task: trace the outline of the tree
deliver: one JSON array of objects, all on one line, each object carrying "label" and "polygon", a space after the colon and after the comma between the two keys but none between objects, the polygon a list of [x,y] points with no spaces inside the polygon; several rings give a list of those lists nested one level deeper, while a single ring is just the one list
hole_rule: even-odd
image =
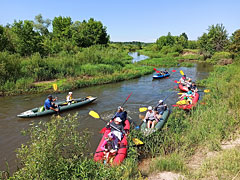
[{"label": "tree", "polygon": [[96,21],[92,18],[91,18],[87,21],[84,20],[83,22],[76,21],[73,25],[73,40],[75,44],[79,47],[88,47],[92,45],[101,44],[107,44],[109,41],[109,34],[108,36],[106,28],[100,21]]},{"label": "tree", "polygon": [[211,54],[212,55],[216,52],[223,51],[227,45],[228,43],[228,36],[227,32],[225,28],[222,24],[219,24],[215,25],[209,26],[208,31],[208,33],[204,33],[199,39],[200,47],[202,50],[207,52]]},{"label": "tree", "polygon": [[60,39],[64,38],[71,39],[72,37],[72,33],[71,29],[72,21],[70,17],[66,17],[58,16],[60,17],[55,17],[52,23],[53,29],[53,36],[58,38]]},{"label": "tree", "polygon": [[232,51],[233,55],[239,55],[240,53],[240,29],[239,29],[235,31],[232,35],[230,39],[230,44],[229,49],[231,53]]},{"label": "tree", "polygon": [[171,35],[171,34],[169,31],[167,36],[161,36],[161,37],[157,39],[156,43],[158,47],[159,51],[160,50],[165,46],[172,46],[174,45],[176,41],[176,37]]},{"label": "tree", "polygon": [[45,36],[49,34],[48,28],[51,23],[51,20],[50,19],[46,19],[44,20],[41,14],[37,14],[39,15],[35,16],[34,29],[38,32],[43,36]]},{"label": "tree", "polygon": [[24,22],[22,21],[16,22],[18,21],[14,21],[14,23],[12,26],[12,30],[14,34],[15,38],[13,41],[15,48],[16,52],[22,55],[23,56],[27,56],[32,54],[36,52],[38,52],[42,53],[42,47],[41,42],[42,44],[42,39],[39,33],[40,32],[35,32],[33,28],[34,28],[33,23],[32,21],[25,20]]}]

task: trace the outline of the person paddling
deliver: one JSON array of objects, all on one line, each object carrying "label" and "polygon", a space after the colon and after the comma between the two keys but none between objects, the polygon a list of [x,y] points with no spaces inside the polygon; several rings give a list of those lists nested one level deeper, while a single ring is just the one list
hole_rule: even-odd
[{"label": "person paddling", "polygon": [[111,128],[111,132],[110,132],[112,136],[116,137],[117,138],[113,139],[114,149],[114,151],[117,151],[118,147],[118,141],[121,141],[124,133],[126,136],[126,133],[122,124],[122,121],[120,117],[115,117],[113,121],[107,124],[108,128]]},{"label": "person paddling", "polygon": [[122,121],[122,125],[124,126],[125,125],[125,121],[127,118],[127,113],[128,112],[124,111],[124,108],[120,106],[119,105],[117,112],[113,118],[112,119],[112,120],[117,117],[119,117]]},{"label": "person paddling", "polygon": [[162,116],[164,112],[167,108],[167,105],[165,104],[163,104],[163,100],[159,100],[159,102],[157,106],[155,107],[155,111],[159,112],[157,113],[158,115],[157,114],[157,119],[160,119]]},{"label": "person paddling", "polygon": [[58,106],[55,105],[54,101],[56,101],[56,97],[54,100],[52,97],[52,95],[48,95],[48,97],[45,101],[44,106],[45,110],[49,110],[50,109],[54,111],[59,115],[59,110]]},{"label": "person paddling", "polygon": [[72,102],[73,104],[73,100],[74,101],[72,96],[72,92],[68,92],[70,93],[66,96],[66,101],[68,104],[69,106]]},{"label": "person paddling", "polygon": [[159,121],[158,120],[155,113],[154,112],[152,106],[150,106],[149,105],[148,110],[145,117],[143,121],[146,122],[147,122],[147,128],[154,128],[155,122]]}]

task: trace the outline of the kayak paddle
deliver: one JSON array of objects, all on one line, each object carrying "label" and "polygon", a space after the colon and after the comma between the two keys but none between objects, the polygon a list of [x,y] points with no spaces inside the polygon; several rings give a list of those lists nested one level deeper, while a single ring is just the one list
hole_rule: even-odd
[{"label": "kayak paddle", "polygon": [[[89,113],[89,115],[96,119],[99,119],[105,122],[106,123],[108,123],[108,122],[100,117],[99,114],[94,111],[91,110]],[[114,126],[110,124],[109,123],[110,126],[111,127],[120,132],[122,132]]]},{"label": "kayak paddle", "polygon": [[172,70],[172,72],[176,72],[176,70]]},{"label": "kayak paddle", "polygon": [[[132,91],[128,96],[124,102],[121,106],[122,108],[128,100],[132,94]],[[104,127],[105,128],[101,129],[100,133],[103,134],[106,130],[108,128]],[[115,117],[117,113],[118,112],[116,112],[112,119],[115,118]]]},{"label": "kayak paddle", "polygon": [[184,72],[181,70],[180,69],[180,74],[184,76]]},{"label": "kayak paddle", "polygon": [[181,83],[179,81],[176,80],[173,82],[177,83]]},{"label": "kayak paddle", "polygon": [[[139,139],[137,138],[132,138],[134,145],[130,146],[125,146],[119,147],[119,149],[123,148],[127,148],[132,147],[141,146],[145,144]],[[95,153],[105,152],[105,150],[96,152]]]}]

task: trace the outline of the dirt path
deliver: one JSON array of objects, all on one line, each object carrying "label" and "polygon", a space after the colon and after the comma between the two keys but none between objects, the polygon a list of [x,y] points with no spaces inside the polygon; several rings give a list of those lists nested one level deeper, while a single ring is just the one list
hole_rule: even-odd
[{"label": "dirt path", "polygon": [[[220,154],[222,151],[235,148],[238,147],[240,147],[240,135],[233,140],[227,141],[223,141],[221,144],[221,149],[223,150],[217,151],[210,151],[206,149],[199,149],[191,158],[187,163],[187,168],[188,166],[190,170],[194,171],[198,170],[205,161],[210,158],[213,158]],[[154,173],[148,176],[148,180],[183,180],[186,178],[182,175],[177,173],[169,172],[160,172],[158,173]],[[145,174],[146,174],[149,172],[151,164],[154,161],[151,159],[147,159],[147,160],[140,163],[139,166],[139,170]]]},{"label": "dirt path", "polygon": [[[188,163],[187,165],[190,169],[195,170],[199,168],[206,159],[211,158],[212,158],[218,155],[221,151],[209,151],[205,149],[200,149],[202,150],[198,150]],[[224,150],[235,148],[235,147],[240,146],[240,136],[238,136],[235,140],[225,141],[221,143],[221,149]]]}]

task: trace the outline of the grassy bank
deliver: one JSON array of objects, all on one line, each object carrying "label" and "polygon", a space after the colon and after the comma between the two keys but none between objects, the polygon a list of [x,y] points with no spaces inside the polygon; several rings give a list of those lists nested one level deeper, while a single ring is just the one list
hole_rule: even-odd
[{"label": "grassy bank", "polygon": [[[198,149],[206,148],[210,151],[221,151],[221,141],[230,139],[239,129],[240,120],[239,116],[240,108],[240,95],[239,90],[240,86],[239,82],[240,74],[238,70],[240,68],[240,64],[236,62],[237,63],[231,65],[218,67],[214,71],[205,82],[206,88],[211,90],[211,92],[205,95],[201,101],[204,102],[204,105],[198,105],[195,110],[187,114],[177,109],[174,109],[165,127],[161,132],[157,133],[153,136],[146,138],[142,137],[146,143],[142,150],[144,157],[158,157],[152,165],[153,171],[168,171],[179,172],[189,177],[195,177],[192,179],[197,179],[201,176],[205,178],[211,169],[214,169],[214,166],[218,166],[218,160],[212,162],[203,170],[197,175],[187,166],[188,162],[196,152]],[[232,158],[232,162],[226,160],[225,165],[221,165],[217,171],[218,177],[224,177],[225,172],[230,173],[229,168],[233,164],[238,164],[238,156],[236,153],[236,158]],[[238,168],[235,168],[233,173],[237,173],[240,169],[238,165]]]},{"label": "grassy bank", "polygon": [[139,62],[139,64],[144,65],[148,65],[158,67],[173,67],[182,66],[189,67],[193,66],[192,62],[190,62],[194,60],[198,61],[202,61],[203,59],[203,57],[197,52],[193,50],[191,50],[185,49],[187,50],[183,50],[180,52],[169,52],[155,51],[143,50],[139,50],[140,54],[146,55],[150,57],[149,59]]},{"label": "grassy bank", "polygon": [[[25,179],[32,178],[43,179],[47,177],[50,179],[67,179],[71,177],[82,179],[86,178],[91,179],[141,179],[143,175],[148,175],[149,173],[163,171],[171,171],[180,173],[191,179],[198,179],[206,177],[214,171],[218,177],[234,177],[240,169],[234,165],[239,164],[239,153],[234,149],[221,153],[213,159],[205,162],[200,170],[194,172],[188,165],[189,161],[199,149],[207,149],[210,151],[221,151],[221,141],[230,139],[239,129],[240,120],[239,116],[240,110],[240,94],[239,90],[240,86],[238,79],[240,78],[240,71],[239,73],[240,63],[237,63],[226,66],[216,67],[214,72],[211,73],[208,79],[204,81],[206,88],[211,89],[210,93],[204,95],[202,101],[204,105],[199,104],[194,110],[188,113],[178,109],[174,109],[162,131],[154,133],[150,136],[144,137],[142,133],[138,131],[132,130],[129,136],[129,146],[133,144],[131,138],[136,137],[142,140],[146,144],[142,147],[132,147],[128,149],[128,157],[120,167],[108,167],[98,163],[93,162],[92,157],[86,150],[88,146],[88,140],[89,133],[85,132],[81,135],[77,130],[78,125],[75,118],[70,116],[60,119],[54,119],[48,123],[33,125],[29,132],[30,132],[31,141],[26,146],[22,146],[18,152],[18,156],[21,160],[22,166],[13,176],[11,179]],[[149,171],[145,174],[141,174],[136,165],[141,158],[154,158],[154,160],[150,165]],[[229,159],[229,155],[234,158]],[[224,163],[220,163],[223,158]],[[57,146],[61,148],[52,148]],[[51,149],[55,149],[53,153]]]},{"label": "grassy bank", "polygon": [[84,48],[76,54],[62,53],[53,56],[45,57],[41,57],[38,53],[26,58],[20,56],[16,54],[10,54],[6,52],[0,52],[0,70],[1,68],[0,77],[0,95],[9,95],[25,93],[31,93],[52,91],[52,84],[57,82],[60,91],[61,91],[94,85],[120,81],[139,77],[152,72],[152,68],[133,65],[131,61],[132,59],[126,50],[121,50],[109,47],[99,46],[92,46],[88,48]]}]

